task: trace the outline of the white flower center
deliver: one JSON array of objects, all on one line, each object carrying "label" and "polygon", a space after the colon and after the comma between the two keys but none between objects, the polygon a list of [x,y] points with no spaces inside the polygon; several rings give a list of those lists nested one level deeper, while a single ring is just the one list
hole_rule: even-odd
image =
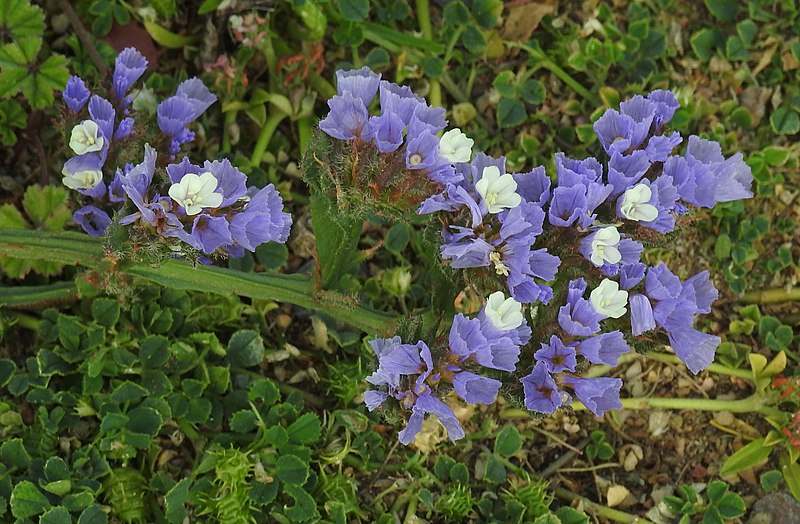
[{"label": "white flower center", "polygon": [[599,286],[590,293],[590,302],[596,312],[607,317],[618,318],[625,314],[628,297],[628,292],[624,290],[620,290],[617,282],[607,279],[603,279]]},{"label": "white flower center", "polygon": [[617,247],[621,239],[619,232],[614,226],[609,226],[601,229],[596,232],[592,240],[591,245],[592,250],[591,255],[591,261],[595,266],[600,267],[606,262],[613,264],[619,263],[622,257]]},{"label": "white flower center", "polygon": [[521,202],[521,196],[516,193],[517,185],[511,174],[500,174],[499,169],[495,166],[490,166],[483,169],[482,177],[475,185],[477,191],[486,204],[488,212],[492,214],[500,213],[505,209],[510,209],[518,206]]},{"label": "white flower center", "polygon": [[419,165],[422,161],[422,158],[420,154],[414,153],[409,158],[409,164],[413,166]]},{"label": "white flower center", "polygon": [[88,170],[71,173],[63,169],[62,174],[63,174],[62,183],[70,189],[90,189],[96,187],[102,180],[102,172],[97,170]]},{"label": "white flower center", "polygon": [[494,264],[495,271],[499,275],[508,276],[510,271],[509,267],[503,263],[501,252],[493,251],[489,256],[490,261]]},{"label": "white flower center", "polygon": [[524,322],[524,318],[522,314],[522,305],[512,297],[506,298],[502,291],[498,291],[490,295],[484,310],[487,317],[495,327],[502,331],[506,331],[517,328]]},{"label": "white flower center", "polygon": [[648,203],[652,196],[652,191],[646,184],[639,184],[625,191],[620,209],[622,215],[631,220],[649,222],[655,220],[658,215],[658,209],[653,205]]},{"label": "white flower center", "polygon": [[104,138],[99,135],[99,127],[93,120],[86,120],[73,127],[71,134],[69,145],[72,150],[78,155],[82,155],[91,152],[100,151],[104,145]]},{"label": "white flower center", "polygon": [[452,163],[461,162],[469,162],[472,152],[474,141],[471,139],[458,128],[454,128],[443,134],[440,140],[439,149],[441,155]]},{"label": "white flower center", "polygon": [[223,199],[223,195],[219,193],[214,192],[217,187],[218,182],[211,172],[206,172],[199,175],[190,173],[183,176],[179,183],[173,184],[169,189],[168,193],[170,197],[183,207],[187,215],[195,215],[201,212],[203,208],[214,208],[219,207]]}]

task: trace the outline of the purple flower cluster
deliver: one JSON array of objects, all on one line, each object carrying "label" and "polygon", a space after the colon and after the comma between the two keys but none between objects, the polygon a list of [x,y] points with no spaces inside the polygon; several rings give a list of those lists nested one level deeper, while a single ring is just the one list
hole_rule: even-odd
[{"label": "purple flower cluster", "polygon": [[[157,124],[162,133],[155,145],[164,149],[161,164],[156,148],[136,140],[135,121],[130,108],[132,99],[128,92],[146,71],[147,61],[136,49],[128,48],[118,55],[112,79],[111,101],[89,91],[82,79],[76,76],[70,78],[63,93],[65,104],[80,120],[72,129],[69,146],[77,154],[64,163],[63,183],[93,201],[74,213],[73,218],[91,236],[101,236],[112,222],[111,214],[117,213],[119,225],[135,225],[164,239],[175,239],[202,253],[238,256],[268,241],[286,242],[291,224],[291,216],[284,212],[282,199],[272,184],[260,189],[246,186],[247,177],[226,160],[194,165],[187,158],[170,164],[182,145],[194,139],[194,135],[187,127],[215,102],[216,98],[198,78],[192,78],[181,83],[175,94],[158,105]],[[108,158],[117,158],[121,152],[137,154],[144,150],[142,163],[118,167],[105,164]],[[166,175],[156,176],[157,172],[165,167]],[[168,180],[169,184],[162,187],[161,180]]]},{"label": "purple flower cluster", "polygon": [[490,404],[494,402],[501,385],[499,380],[475,373],[483,368],[513,372],[519,359],[520,348],[529,342],[532,333],[521,312],[520,304],[512,299],[507,299],[500,293],[493,294],[475,319],[458,313],[454,318],[447,341],[435,346],[436,359],[424,341],[404,345],[399,337],[372,340],[370,343],[378,359],[378,370],[365,380],[380,389],[365,392],[364,398],[368,409],[372,411],[391,399],[396,400],[401,408],[411,412],[406,428],[398,436],[402,444],[410,444],[419,432],[426,413],[435,415],[446,428],[450,439],[454,441],[464,437],[464,431],[451,408],[436,395],[452,390],[468,404]]},{"label": "purple flower cluster", "polygon": [[[410,88],[381,80],[381,75],[373,72],[366,67],[357,70],[337,71],[337,86],[338,94],[328,101],[329,113],[319,124],[321,130],[335,139],[371,144],[383,155],[401,155],[406,170],[420,172],[428,179],[438,184],[445,184],[457,181],[461,177],[455,171],[452,160],[446,157],[440,149],[440,141],[436,134],[443,130],[447,124],[444,108],[432,108],[423,99],[413,94]],[[380,115],[370,116],[368,108],[377,95],[380,103]]]}]

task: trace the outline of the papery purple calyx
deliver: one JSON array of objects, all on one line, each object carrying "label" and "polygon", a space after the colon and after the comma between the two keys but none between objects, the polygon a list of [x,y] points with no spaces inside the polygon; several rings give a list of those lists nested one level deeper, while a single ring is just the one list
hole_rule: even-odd
[{"label": "papery purple calyx", "polygon": [[523,385],[525,407],[532,411],[550,414],[554,413],[562,403],[562,394],[559,389],[554,380],[547,370],[547,365],[543,362],[537,362],[534,367],[531,373],[520,380]]},{"label": "papery purple calyx", "polygon": [[94,237],[101,236],[111,223],[111,219],[106,212],[94,206],[88,205],[74,212],[73,219],[76,224],[80,225],[85,232]]},{"label": "papery purple calyx", "polygon": [[192,121],[200,117],[207,109],[217,101],[217,98],[202,81],[195,77],[183,81],[178,87],[175,96],[180,97],[187,101],[191,107],[192,113]]},{"label": "papery purple calyx", "polygon": [[208,254],[212,253],[219,247],[232,243],[232,237],[230,231],[228,222],[225,218],[220,216],[216,217],[205,214],[198,214],[194,220],[192,230],[192,235],[201,247],[204,253]]},{"label": "papery purple calyx", "polygon": [[549,373],[559,373],[565,371],[570,371],[574,372],[577,365],[576,354],[576,348],[570,345],[565,345],[563,341],[558,337],[554,335],[550,338],[549,343],[541,343],[541,348],[534,353],[534,357],[537,362],[543,362],[546,366]]},{"label": "papery purple calyx", "polygon": [[633,123],[631,135],[631,146],[635,148],[642,143],[649,133],[658,108],[657,104],[639,94],[633,97],[620,103],[620,112],[631,119]]},{"label": "papery purple calyx", "polygon": [[456,373],[452,381],[454,389],[458,395],[468,403],[491,404],[496,400],[497,394],[502,384],[499,380],[489,378],[466,371]]},{"label": "papery purple calyx", "polygon": [[604,317],[595,311],[590,302],[583,298],[587,285],[583,278],[571,280],[568,286],[568,292],[567,303],[559,309],[558,318],[559,325],[569,334],[575,336],[587,336],[592,335],[600,331],[600,327],[599,323]]},{"label": "papery purple calyx", "polygon": [[[120,101],[125,101],[125,95],[132,85],[143,75],[146,70],[148,63],[145,57],[135,48],[130,47],[124,49],[117,57],[115,63],[115,68],[113,73],[112,82],[116,99]],[[122,105],[127,106],[127,102]]]},{"label": "papery purple calyx", "polygon": [[194,117],[194,109],[190,101],[185,98],[176,96],[173,96],[166,99],[159,104],[157,108],[157,120],[159,128],[163,133],[170,137],[176,137],[180,135],[187,125],[193,121]]},{"label": "papery purple calyx", "polygon": [[62,94],[63,99],[72,113],[77,113],[81,111],[90,97],[90,92],[87,88],[84,82],[80,77],[74,75],[70,77]]},{"label": "papery purple calyx", "polygon": [[230,219],[230,229],[235,242],[250,251],[254,251],[257,246],[270,241],[285,242],[288,238],[292,222],[291,215],[283,211],[283,202],[279,194],[271,183],[257,192],[249,201],[243,211],[236,214]]},{"label": "papery purple calyx", "polygon": [[653,91],[647,95],[647,99],[654,103],[656,107],[655,115],[653,121],[654,126],[657,131],[663,125],[669,122],[673,117],[675,112],[680,106],[675,94],[671,91],[658,89]]},{"label": "papery purple calyx", "polygon": [[407,445],[411,443],[419,432],[423,421],[426,414],[433,414],[443,424],[447,431],[449,439],[454,442],[464,437],[465,433],[453,411],[443,402],[428,393],[419,396],[416,401],[412,409],[412,414],[409,418],[408,424],[403,430],[398,433],[398,439],[402,444]]},{"label": "papery purple calyx", "polygon": [[594,378],[587,378],[567,377],[565,382],[571,386],[577,397],[584,405],[584,406],[596,416],[602,416],[606,411],[610,410],[621,409],[622,405],[620,398],[620,392],[622,384],[621,379],[604,377]]},{"label": "papery purple calyx", "polygon": [[621,355],[630,352],[631,349],[625,340],[622,332],[617,330],[612,332],[600,334],[583,340],[578,343],[576,348],[578,353],[591,363],[608,365],[613,367],[617,365]]},{"label": "papery purple calyx", "polygon": [[679,278],[671,272],[665,264],[660,263],[656,266],[648,269],[645,284],[647,296],[655,300],[663,300],[678,297],[681,291],[681,283]]},{"label": "papery purple calyx", "polygon": [[90,99],[88,107],[91,118],[98,126],[106,139],[110,141],[114,135],[116,112],[110,102],[104,98],[94,94]]},{"label": "papery purple calyx", "polygon": [[631,294],[629,298],[631,325],[633,335],[638,336],[655,328],[656,324],[651,304],[648,298],[641,294]]},{"label": "papery purple calyx", "polygon": [[338,95],[342,95],[346,92],[352,96],[361,100],[365,107],[369,106],[376,94],[380,83],[381,75],[371,71],[369,67],[365,66],[359,69],[346,71],[342,70],[336,70],[337,86]]},{"label": "papery purple calyx", "polygon": [[372,137],[372,131],[369,125],[369,115],[366,107],[361,99],[353,96],[348,91],[343,94],[332,97],[328,102],[330,111],[326,117],[319,122],[319,128],[330,136],[342,140],[349,140],[359,138],[368,142]]}]

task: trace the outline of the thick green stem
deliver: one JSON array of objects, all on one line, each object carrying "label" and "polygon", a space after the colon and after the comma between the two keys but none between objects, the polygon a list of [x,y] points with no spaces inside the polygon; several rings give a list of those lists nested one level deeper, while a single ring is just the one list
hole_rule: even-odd
[{"label": "thick green stem", "polygon": [[[654,352],[643,353],[645,354],[633,353],[628,353],[623,355],[619,358],[618,365],[640,358],[673,364],[683,365],[682,361],[676,355]],[[734,376],[745,379],[752,380],[752,372],[748,370],[728,367],[720,364],[712,363],[707,369],[707,371],[721,375]],[[598,365],[592,367],[584,376],[588,378],[595,377],[605,376],[614,368],[604,365]]]},{"label": "thick green stem", "polygon": [[594,502],[584,497],[582,497],[564,488],[556,487],[553,491],[556,496],[562,499],[572,501],[580,501],[587,510],[601,516],[617,522],[643,524],[655,524],[644,518],[605,506]]},{"label": "thick green stem", "polygon": [[596,96],[595,96],[563,69],[549,59],[542,51],[521,43],[509,41],[504,41],[504,45],[525,50],[531,58],[537,61],[536,65],[550,71],[571,88],[578,94],[588,101],[596,103],[598,101]]},{"label": "thick green stem", "polygon": [[[416,0],[416,13],[420,28],[423,38],[433,41],[433,35],[430,17],[430,8],[428,0]],[[431,79],[430,84],[429,99],[431,106],[438,107],[442,105],[442,100],[441,85],[437,79]]]},{"label": "thick green stem", "polygon": [[759,304],[784,302],[800,300],[800,287],[790,287],[789,289],[783,288],[747,292],[741,297],[741,302],[749,304]]},{"label": "thick green stem", "polygon": [[36,309],[50,305],[50,304],[73,300],[77,298],[77,288],[73,282],[58,282],[53,284],[40,286],[17,286],[0,289],[0,306],[12,307],[20,309]]},{"label": "thick green stem", "polygon": [[313,129],[315,117],[304,117],[297,121],[297,129],[300,152],[300,157],[302,158],[313,136]]},{"label": "thick green stem", "polygon": [[230,129],[236,121],[237,116],[238,114],[238,110],[231,110],[225,113],[222,144],[221,153],[225,154],[229,153],[231,148],[230,133]]},{"label": "thick green stem", "polygon": [[[734,400],[723,400],[696,398],[660,398],[656,397],[632,398],[621,399],[622,409],[637,410],[660,409],[711,411],[729,411],[735,413],[743,413],[760,412],[766,414],[771,413],[772,409],[765,405],[767,400],[759,394],[754,394],[744,399]],[[570,407],[577,411],[588,409],[580,402],[573,402]]]},{"label": "thick green stem", "polygon": [[273,107],[260,133],[251,157],[251,166],[259,166],[268,147],[270,141],[275,131],[280,123],[287,115],[283,112]]},{"label": "thick green stem", "polygon": [[99,242],[84,235],[73,233],[51,233],[28,230],[0,230],[0,256],[53,261],[133,275],[169,287],[186,290],[228,295],[232,294],[257,299],[291,303],[301,307],[322,313],[371,334],[388,335],[393,332],[397,319],[392,315],[360,306],[356,298],[329,291],[318,291],[314,278],[304,275],[288,275],[276,273],[246,273],[224,268],[209,266],[192,267],[184,261],[170,260],[156,267],[145,264],[135,264],[127,266],[114,266],[110,260],[104,258],[103,250]]}]

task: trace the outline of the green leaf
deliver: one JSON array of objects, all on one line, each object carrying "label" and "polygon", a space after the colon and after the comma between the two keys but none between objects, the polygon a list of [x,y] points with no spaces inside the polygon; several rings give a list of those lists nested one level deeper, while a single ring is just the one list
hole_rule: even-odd
[{"label": "green leaf", "polygon": [[306,413],[300,417],[288,426],[287,430],[289,438],[292,442],[299,444],[311,444],[315,442],[319,439],[321,431],[321,427],[319,419],[315,413]]},{"label": "green leaf", "polygon": [[286,245],[287,244],[271,241],[257,247],[255,252],[259,262],[263,266],[267,269],[276,270],[282,267],[286,262],[288,258],[288,249]]},{"label": "green leaf", "polygon": [[540,105],[546,100],[546,88],[542,83],[534,79],[528,79],[521,84],[519,93],[522,99],[527,103],[533,105]]},{"label": "green leaf", "polygon": [[517,453],[521,449],[522,443],[521,437],[518,430],[513,426],[507,424],[496,437],[494,447],[494,451],[500,455],[506,457],[510,457]]},{"label": "green leaf", "polygon": [[189,498],[189,490],[192,480],[189,478],[184,478],[174,485],[165,496],[165,504],[166,506],[165,517],[169,524],[181,524],[187,516],[187,511],[185,505]]},{"label": "green leaf", "polygon": [[498,74],[493,81],[493,87],[502,97],[511,98],[516,98],[516,79],[515,74],[511,71],[506,70]]},{"label": "green leaf", "polygon": [[172,49],[178,49],[195,44],[200,39],[196,36],[192,36],[180,35],[172,32],[152,21],[146,20],[144,22],[145,28],[155,42],[163,46]]},{"label": "green leaf", "polygon": [[137,402],[144,398],[148,395],[148,390],[138,384],[131,381],[124,381],[114,389],[111,395],[111,400],[120,404]]},{"label": "green leaf", "polygon": [[293,506],[286,508],[285,515],[289,518],[291,522],[305,522],[314,518],[317,513],[314,499],[304,490],[301,487],[289,484],[284,487],[285,494],[291,497],[295,503]]},{"label": "green leaf", "polygon": [[496,116],[499,127],[504,128],[514,127],[524,123],[527,118],[527,113],[525,108],[522,103],[514,99],[502,98],[497,106]]},{"label": "green leaf", "polygon": [[275,425],[269,428],[264,434],[264,440],[266,444],[276,448],[280,448],[284,446],[288,443],[289,439],[287,431],[283,426]]},{"label": "green leaf", "polygon": [[406,247],[410,239],[412,229],[406,222],[399,222],[391,227],[387,233],[384,245],[388,250],[395,254],[400,254]]},{"label": "green leaf", "polygon": [[263,341],[259,333],[253,330],[239,330],[233,334],[228,344],[226,358],[232,367],[248,367],[255,366],[261,363],[265,356],[265,351]]},{"label": "green leaf", "polygon": [[475,0],[472,4],[472,13],[476,21],[483,27],[489,29],[495,27],[503,11],[503,4],[502,0]]},{"label": "green leaf", "polygon": [[744,44],[748,47],[752,44],[758,32],[758,26],[750,18],[736,24],[736,29],[739,36],[742,40]]},{"label": "green leaf", "polygon": [[745,44],[740,37],[732,35],[726,41],[725,54],[729,61],[747,61],[750,57],[750,55]]},{"label": "green leaf", "polygon": [[713,16],[724,22],[731,22],[736,18],[738,11],[738,6],[739,0],[705,0],[705,4]]},{"label": "green leaf", "polygon": [[350,21],[346,21],[338,26],[333,34],[334,43],[340,46],[347,47],[353,47],[360,46],[365,40],[365,32],[362,24]]},{"label": "green leaf", "polygon": [[64,226],[73,216],[68,206],[68,193],[64,188],[56,186],[44,186],[34,185],[27,188],[23,197],[23,208],[35,226],[42,226],[49,231],[58,231],[63,230]]},{"label": "green leaf", "polygon": [[62,480],[70,478],[70,469],[66,462],[61,457],[50,457],[46,462],[44,468],[45,477],[49,481],[53,481]]},{"label": "green leaf", "polygon": [[759,478],[759,482],[762,489],[767,493],[771,493],[775,491],[781,483],[782,479],[782,475],[780,471],[776,470],[771,470],[761,474]]},{"label": "green leaf", "polygon": [[721,499],[713,505],[719,512],[722,518],[726,520],[731,520],[742,516],[746,511],[746,505],[743,499],[736,493],[728,492]]},{"label": "green leaf", "polygon": [[276,462],[276,476],[283,482],[287,484],[302,485],[308,477],[309,471],[308,465],[295,455],[281,455]]},{"label": "green leaf", "polygon": [[198,9],[198,14],[202,15],[210,13],[214,11],[222,4],[223,0],[203,0],[203,1]]},{"label": "green leaf", "polygon": [[65,479],[47,483],[41,486],[43,489],[48,492],[62,497],[69,493],[72,489],[72,483],[70,479]]},{"label": "green leaf", "polygon": [[450,468],[449,472],[449,476],[450,480],[454,482],[459,483],[465,486],[469,486],[469,472],[465,464],[461,463],[456,463]]},{"label": "green leaf", "polygon": [[39,524],[72,524],[72,519],[68,510],[62,506],[57,506],[47,511],[40,517]]},{"label": "green leaf", "polygon": [[390,65],[391,59],[388,53],[384,48],[376,47],[371,49],[364,59],[364,63],[373,70],[380,70]]},{"label": "green leaf", "polygon": [[338,0],[339,10],[346,20],[355,21],[360,21],[366,19],[369,13],[369,0]]},{"label": "green leaf", "polygon": [[17,208],[11,204],[6,204],[0,207],[0,228],[9,229],[25,229],[30,228],[30,226]]},{"label": "green leaf", "polygon": [[88,490],[76,493],[72,493],[63,497],[61,503],[68,511],[73,512],[82,511],[90,506],[95,500],[94,494],[86,488],[83,488]]},{"label": "green leaf", "polygon": [[233,414],[230,419],[229,424],[231,431],[238,433],[248,433],[252,431],[257,427],[258,419],[254,412],[250,410],[241,410]]},{"label": "green leaf", "polygon": [[718,236],[715,242],[714,251],[715,257],[720,260],[725,260],[730,257],[732,245],[730,237],[726,234],[723,233]]},{"label": "green leaf", "polygon": [[448,24],[459,25],[467,25],[470,21],[470,15],[469,11],[462,0],[450,0],[445,6],[443,12],[443,21]]},{"label": "green leaf", "polygon": [[715,49],[721,45],[723,40],[718,28],[710,29],[706,28],[695,32],[690,39],[690,43],[692,48],[699,59],[704,62],[708,62],[713,54]]},{"label": "green leaf", "polygon": [[800,115],[795,111],[787,107],[783,106],[774,111],[770,117],[770,123],[773,130],[776,134],[791,135],[800,132]]},{"label": "green leaf", "polygon": [[561,520],[561,524],[588,524],[589,520],[588,516],[568,506],[562,506],[555,511],[556,516]]},{"label": "green leaf", "polygon": [[248,395],[248,401],[262,401],[265,406],[271,406],[280,399],[280,392],[275,382],[267,378],[263,378],[253,381],[250,385]]},{"label": "green leaf", "polygon": [[99,504],[94,504],[94,505],[87,507],[81,514],[78,520],[78,524],[106,524],[108,521],[108,517]]},{"label": "green leaf", "polygon": [[10,498],[10,505],[13,516],[20,519],[26,519],[43,513],[51,506],[47,499],[36,487],[32,482],[26,480],[15,485]]},{"label": "green leaf", "polygon": [[478,28],[473,25],[468,25],[463,33],[461,37],[461,41],[464,46],[470,53],[477,54],[482,52],[486,46],[486,39],[482,32]]},{"label": "green leaf", "polygon": [[95,321],[101,325],[108,328],[115,326],[119,319],[120,315],[120,310],[119,303],[115,300],[107,298],[96,298],[92,304],[92,315]]},{"label": "green leaf", "polygon": [[23,471],[30,467],[31,459],[26,449],[23,444],[21,439],[16,438],[3,442],[0,446],[0,461],[8,467],[17,469]]},{"label": "green leaf", "polygon": [[760,438],[748,444],[732,455],[725,461],[720,471],[720,475],[722,476],[738,472],[752,467],[766,460],[772,452],[773,447],[764,445],[765,438]]},{"label": "green leaf", "polygon": [[166,363],[170,356],[169,349],[169,342],[166,337],[159,335],[149,335],[141,341],[139,352],[141,361],[143,366],[150,369],[156,369],[160,368]]},{"label": "green leaf", "polygon": [[[29,0],[3,0],[0,4],[0,34],[12,41],[18,41],[26,37],[40,37],[44,31],[45,27],[43,11],[38,7],[32,6]],[[0,45],[8,42],[0,39]]]},{"label": "green leaf", "polygon": [[127,428],[130,432],[144,434],[153,437],[157,435],[163,424],[163,419],[160,413],[154,409],[149,407],[138,407],[127,413],[128,419]]}]

